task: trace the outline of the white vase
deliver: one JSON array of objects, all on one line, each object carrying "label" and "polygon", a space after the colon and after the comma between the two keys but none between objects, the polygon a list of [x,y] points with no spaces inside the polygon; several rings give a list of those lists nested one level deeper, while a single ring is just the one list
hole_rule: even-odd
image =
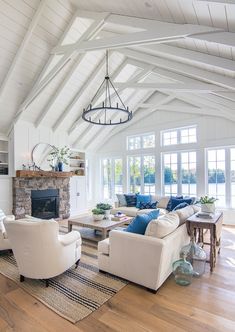
[{"label": "white vase", "polygon": [[110,210],[106,210],[104,211],[105,213],[104,217],[105,215],[105,219],[109,219],[110,215]]},{"label": "white vase", "polygon": [[99,221],[103,220],[104,216],[103,214],[98,214],[100,215],[96,214],[93,214],[93,217],[94,221]]},{"label": "white vase", "polygon": [[201,204],[201,211],[205,213],[214,213],[215,211],[215,204],[213,203],[208,203],[204,204]]}]

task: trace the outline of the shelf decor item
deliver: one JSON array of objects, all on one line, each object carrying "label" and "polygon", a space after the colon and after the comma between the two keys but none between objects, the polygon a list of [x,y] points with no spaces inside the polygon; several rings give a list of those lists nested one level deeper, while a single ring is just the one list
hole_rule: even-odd
[{"label": "shelf decor item", "polygon": [[214,213],[215,211],[215,201],[219,200],[213,197],[204,196],[200,198],[199,202],[201,205],[201,211],[205,213]]},{"label": "shelf decor item", "polygon": [[105,203],[100,203],[95,206],[99,209],[100,209],[104,211],[105,219],[109,219],[110,215],[110,210],[112,209],[112,205]]},{"label": "shelf decor item", "polygon": [[93,215],[93,219],[96,221],[100,221],[104,219],[104,210],[98,209],[100,208],[96,208],[92,210]]},{"label": "shelf decor item", "polygon": [[54,163],[56,164],[55,169],[61,172],[63,171],[63,169],[64,165],[68,165],[70,156],[71,155],[70,148],[66,146],[65,146],[61,148],[54,147],[53,151],[49,154],[48,162],[49,160],[53,165]]},{"label": "shelf decor item", "polygon": [[202,276],[205,272],[206,261],[207,259],[206,253],[202,248],[200,245],[196,244],[194,240],[192,240],[189,244],[183,247],[182,248],[180,252],[180,257],[184,257],[185,256],[187,260],[188,261],[192,264],[193,268],[193,275],[194,277],[198,277]]},{"label": "shelf decor item", "polygon": [[[98,125],[117,125],[126,123],[132,119],[132,113],[124,103],[121,98],[113,84],[109,76],[108,67],[108,51],[106,51],[106,73],[105,77],[97,91],[91,101],[87,108],[83,110],[82,118],[87,122]],[[104,100],[100,105],[96,105],[97,101],[99,98],[101,91],[104,96]]]},{"label": "shelf decor item", "polygon": [[172,266],[173,270],[173,273],[175,278],[175,282],[180,285],[182,286],[186,286],[191,284],[193,273],[193,268],[191,264],[191,263],[186,260],[186,256],[184,254],[183,258],[180,259],[174,262]]}]

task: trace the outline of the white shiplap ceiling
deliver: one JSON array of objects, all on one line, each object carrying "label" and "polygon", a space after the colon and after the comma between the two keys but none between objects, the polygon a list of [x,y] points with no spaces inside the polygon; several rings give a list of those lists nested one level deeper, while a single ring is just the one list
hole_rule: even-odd
[{"label": "white shiplap ceiling", "polygon": [[[235,122],[235,1],[229,0],[212,1],[182,0],[88,0],[0,0],[0,133],[7,134],[15,122],[22,119],[32,122],[37,127],[42,125],[51,127],[55,131],[68,131],[71,144],[82,149],[97,149],[108,138],[155,111],[160,110],[218,116]],[[91,98],[103,79],[105,67],[105,48],[110,48],[110,73],[122,97],[133,111],[135,117],[130,124],[113,128],[105,128],[87,124],[81,118],[82,109],[88,105]]]}]

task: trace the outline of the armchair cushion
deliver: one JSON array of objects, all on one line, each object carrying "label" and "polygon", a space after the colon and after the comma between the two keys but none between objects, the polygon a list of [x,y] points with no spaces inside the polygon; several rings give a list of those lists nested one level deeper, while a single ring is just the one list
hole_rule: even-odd
[{"label": "armchair cushion", "polygon": [[64,235],[59,235],[59,239],[60,243],[61,243],[65,246],[69,245],[77,241],[78,242],[76,246],[81,245],[82,242],[81,238],[80,233],[76,231],[73,231]]}]

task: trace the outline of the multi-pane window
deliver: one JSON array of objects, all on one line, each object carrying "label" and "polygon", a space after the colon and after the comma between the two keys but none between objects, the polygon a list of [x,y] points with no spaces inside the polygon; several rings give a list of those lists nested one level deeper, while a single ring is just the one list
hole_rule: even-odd
[{"label": "multi-pane window", "polygon": [[208,172],[208,195],[211,196],[216,197],[218,200],[218,206],[226,206],[226,183],[225,168],[226,162],[225,149],[213,149],[209,150],[208,150],[207,154]]},{"label": "multi-pane window", "polygon": [[230,174],[231,180],[231,207],[234,208],[235,208],[235,148],[231,148],[230,151],[230,156],[231,164],[230,168],[231,176]]},{"label": "multi-pane window", "polygon": [[115,197],[115,194],[124,192],[123,191],[123,168],[122,159],[120,158],[106,158],[102,160],[102,168],[103,190],[103,198],[106,199],[111,199]]},{"label": "multi-pane window", "polygon": [[177,144],[177,131],[167,131],[169,132],[164,132],[163,135],[163,145],[165,146]]},{"label": "multi-pane window", "polygon": [[139,156],[129,156],[128,160],[128,164],[129,182],[129,190],[132,194],[133,193],[141,192],[141,157]]},{"label": "multi-pane window", "polygon": [[111,159],[107,158],[102,160],[102,169],[103,187],[103,195],[104,199],[108,199],[112,198],[112,184],[111,167]]},{"label": "multi-pane window", "polygon": [[116,194],[121,193],[119,194],[123,193],[123,168],[122,159],[118,158],[115,158],[114,161],[114,193]]},{"label": "multi-pane window", "polygon": [[154,148],[155,146],[155,134],[153,133],[149,134],[144,134],[136,136],[129,136],[127,139],[127,149],[130,150],[145,149],[150,148]]},{"label": "multi-pane window", "polygon": [[181,189],[182,195],[189,196],[195,196],[196,194],[196,152],[192,151],[193,152],[182,152],[181,155]]},{"label": "multi-pane window", "polygon": [[162,145],[165,146],[180,144],[196,143],[197,141],[197,130],[196,126],[191,126],[189,127],[177,128],[170,130],[163,131],[161,134],[162,141]]},{"label": "multi-pane window", "polygon": [[167,196],[172,194],[176,195],[178,190],[177,181],[178,183],[178,157],[177,153],[168,153],[163,155],[163,160],[164,180],[164,192]]},{"label": "multi-pane window", "polygon": [[143,173],[144,179],[144,194],[154,194],[155,192],[155,156],[143,156],[143,167],[144,175]]}]

